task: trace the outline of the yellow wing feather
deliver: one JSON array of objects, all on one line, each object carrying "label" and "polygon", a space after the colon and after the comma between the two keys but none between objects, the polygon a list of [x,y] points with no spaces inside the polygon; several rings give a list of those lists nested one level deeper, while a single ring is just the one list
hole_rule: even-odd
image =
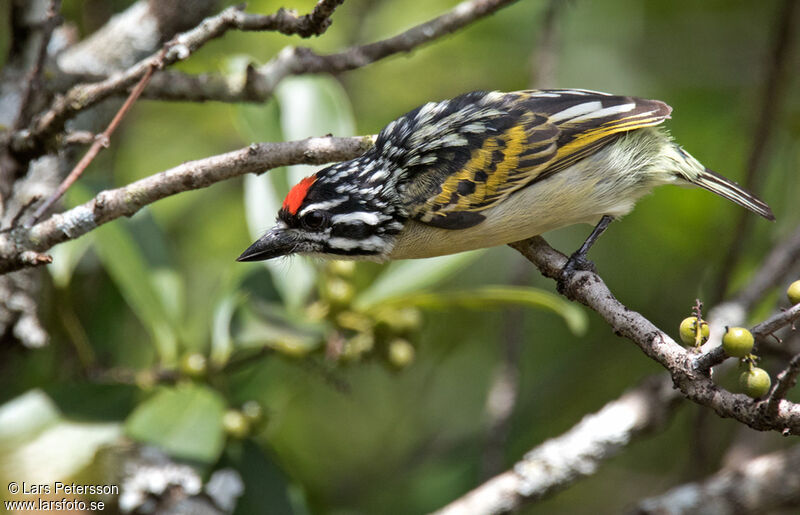
[{"label": "yellow wing feather", "polygon": [[[587,92],[570,99],[571,103],[553,104],[559,106],[559,110],[548,111],[549,104],[536,97],[536,91],[509,93],[510,107],[517,117],[512,124],[500,132],[486,137],[480,146],[472,150],[468,159],[461,168],[445,177],[438,192],[411,210],[411,215],[419,221],[443,227],[457,228],[473,225],[483,218],[476,214],[493,206],[509,195],[535,181],[544,179],[566,168],[597,151],[617,134],[628,131],[660,124],[670,114],[670,108],[661,102],[603,95],[591,95]],[[565,117],[562,113],[567,109],[590,103],[598,105],[594,112],[589,110],[580,116]],[[445,219],[466,216],[463,223],[448,224]],[[611,102],[611,110],[602,102]],[[613,110],[613,106],[622,106],[617,111]]]}]

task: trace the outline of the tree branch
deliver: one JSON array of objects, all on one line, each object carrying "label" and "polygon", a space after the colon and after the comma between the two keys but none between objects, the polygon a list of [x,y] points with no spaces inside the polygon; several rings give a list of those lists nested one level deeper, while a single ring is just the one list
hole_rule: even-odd
[{"label": "tree branch", "polygon": [[[629,309],[616,299],[596,273],[580,271],[565,278],[565,291],[569,297],[586,305],[602,316],[616,333],[631,340],[648,356],[658,362],[668,370],[676,387],[690,400],[713,409],[721,416],[735,419],[755,429],[780,431],[786,434],[800,434],[800,405],[784,400],[776,403],[774,412],[767,411],[767,401],[752,400],[744,395],[731,393],[715,385],[707,371],[706,358],[684,348],[640,314]],[[543,275],[558,280],[566,260],[566,256],[551,248],[540,236],[510,244],[540,269]]]},{"label": "tree branch", "polygon": [[220,37],[231,29],[247,31],[276,31],[286,34],[321,34],[329,24],[328,17],[343,0],[320,0],[311,14],[298,18],[292,11],[281,10],[271,15],[244,14],[241,6],[230,7],[217,15],[207,18],[196,27],[179,35],[164,45],[162,49],[125,70],[115,74],[100,82],[74,86],[65,94],[57,98],[49,110],[42,114],[28,129],[14,133],[11,139],[11,149],[16,153],[37,155],[44,151],[44,142],[62,130],[66,121],[79,112],[101,101],[130,87],[155,66],[168,66],[180,60],[184,60],[210,40]]},{"label": "tree branch", "polygon": [[60,214],[55,214],[29,228],[17,227],[0,235],[0,274],[41,263],[41,257],[31,258],[59,243],[76,238],[103,224],[120,217],[132,215],[148,204],[180,192],[206,187],[223,180],[249,173],[259,173],[272,168],[296,164],[319,164],[350,159],[359,155],[372,146],[373,136],[340,138],[327,137],[288,142],[253,144],[248,147],[224,154],[186,163],[119,188],[100,192],[94,199]]},{"label": "tree branch", "polygon": [[540,499],[566,487],[577,480],[593,474],[601,463],[616,455],[632,441],[646,433],[664,427],[674,412],[680,396],[672,387],[669,377],[665,374],[650,378],[618,399],[607,404],[598,412],[587,416],[567,432],[560,436],[547,441],[528,452],[512,469],[497,476],[436,512],[439,515],[448,515],[482,513],[502,513],[515,510],[527,501]]},{"label": "tree branch", "polygon": [[401,52],[408,52],[422,45],[459,30],[477,19],[484,17],[518,0],[466,0],[446,13],[395,36],[365,45],[353,46],[335,54],[321,55],[306,47],[285,47],[275,58],[258,68],[249,67],[243,80],[234,80],[220,75],[204,74],[194,76],[172,71],[156,74],[143,96],[152,99],[189,101],[260,102],[268,99],[279,82],[287,76],[311,73],[338,73],[363,67],[376,61]]},{"label": "tree branch", "polygon": [[797,507],[800,502],[800,489],[796,488],[800,480],[800,445],[796,445],[792,448],[757,457],[734,468],[724,469],[702,482],[686,484],[675,488],[660,496],[644,500],[631,512],[639,515],[672,513],[689,514],[725,513],[752,514],[770,513],[781,508]]}]

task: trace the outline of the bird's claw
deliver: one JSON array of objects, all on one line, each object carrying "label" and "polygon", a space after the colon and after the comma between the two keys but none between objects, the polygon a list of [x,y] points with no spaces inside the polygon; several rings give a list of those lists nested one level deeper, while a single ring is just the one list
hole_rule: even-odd
[{"label": "bird's claw", "polygon": [[585,256],[587,255],[575,251],[569,258],[561,270],[560,276],[557,282],[557,291],[564,295],[567,289],[567,285],[575,272],[584,271],[595,273],[597,272],[595,264]]}]

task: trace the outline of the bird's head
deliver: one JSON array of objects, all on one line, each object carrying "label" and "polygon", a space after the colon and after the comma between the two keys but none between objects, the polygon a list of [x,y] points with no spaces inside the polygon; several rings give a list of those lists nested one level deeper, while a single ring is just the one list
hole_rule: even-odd
[{"label": "bird's head", "polygon": [[237,261],[257,261],[295,254],[312,255],[337,259],[354,259],[385,260],[391,251],[397,234],[402,230],[406,217],[392,201],[392,182],[387,180],[388,172],[381,173],[375,160],[365,156],[328,167],[302,180],[289,191],[278,213],[276,225],[241,254]]}]

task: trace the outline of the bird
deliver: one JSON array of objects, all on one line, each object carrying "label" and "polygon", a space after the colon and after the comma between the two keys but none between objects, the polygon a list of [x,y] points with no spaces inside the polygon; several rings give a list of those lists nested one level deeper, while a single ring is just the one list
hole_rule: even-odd
[{"label": "bird", "polygon": [[298,254],[325,258],[385,261],[439,256],[520,241],[555,229],[579,223],[597,224],[585,242],[570,258],[564,270],[592,267],[585,254],[611,222],[630,212],[637,201],[658,185],[671,184],[701,187],[770,220],[776,219],[767,204],[735,183],[709,169],[678,145],[662,124],[673,110],[664,102],[581,89],[544,89],[511,92],[475,91],[447,100],[426,103],[389,123],[376,137],[374,145],[359,157],[327,167],[303,179],[289,191],[277,215],[277,223],[238,257],[238,261],[257,261]]}]

